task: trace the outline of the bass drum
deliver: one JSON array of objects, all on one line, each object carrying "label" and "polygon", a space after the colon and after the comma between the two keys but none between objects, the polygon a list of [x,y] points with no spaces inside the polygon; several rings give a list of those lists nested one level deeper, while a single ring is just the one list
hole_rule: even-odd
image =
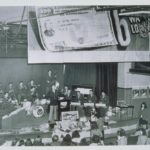
[{"label": "bass drum", "polygon": [[33,111],[33,115],[35,118],[39,118],[43,116],[44,114],[44,108],[41,106],[35,106],[34,105],[33,109],[32,113]]}]

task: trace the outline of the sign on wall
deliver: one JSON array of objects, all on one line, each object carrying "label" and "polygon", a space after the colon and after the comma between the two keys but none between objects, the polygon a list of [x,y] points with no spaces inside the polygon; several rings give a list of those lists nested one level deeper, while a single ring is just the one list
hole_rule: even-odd
[{"label": "sign on wall", "polygon": [[132,98],[135,99],[146,98],[150,98],[150,86],[144,86],[146,87],[142,86],[144,87],[133,87],[132,90]]}]

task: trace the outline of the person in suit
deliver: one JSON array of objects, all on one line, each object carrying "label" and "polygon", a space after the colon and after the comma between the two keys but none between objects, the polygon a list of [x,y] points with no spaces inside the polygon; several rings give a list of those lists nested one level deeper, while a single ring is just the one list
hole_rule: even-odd
[{"label": "person in suit", "polygon": [[60,92],[59,86],[58,86],[55,84],[53,84],[51,88],[51,92],[50,90],[49,93],[46,95],[47,99],[50,99],[50,104],[49,108],[50,106],[49,110],[50,108],[49,113],[49,119],[50,123],[54,123],[57,119],[58,121],[58,99]]},{"label": "person in suit", "polygon": [[101,101],[104,105],[105,103],[108,108],[109,106],[109,98],[103,90],[101,93],[100,99],[100,103]]},{"label": "person in suit", "polygon": [[25,86],[23,81],[20,81],[18,87],[18,97],[19,105],[22,101],[23,103],[23,101],[26,97],[27,91],[27,87]]},{"label": "person in suit", "polygon": [[97,99],[93,92],[93,90],[90,90],[88,97],[87,96],[87,101],[85,102],[90,103],[96,103],[97,101]]},{"label": "person in suit", "polygon": [[35,81],[34,80],[30,80],[30,82],[28,84],[28,89],[29,95],[28,93],[29,97],[29,100],[33,103],[38,96],[38,87],[40,87],[40,85],[35,84]]},{"label": "person in suit", "polygon": [[15,91],[13,85],[13,83],[11,81],[8,85],[8,87],[7,91],[9,95],[9,98],[12,100],[16,99],[15,98]]}]

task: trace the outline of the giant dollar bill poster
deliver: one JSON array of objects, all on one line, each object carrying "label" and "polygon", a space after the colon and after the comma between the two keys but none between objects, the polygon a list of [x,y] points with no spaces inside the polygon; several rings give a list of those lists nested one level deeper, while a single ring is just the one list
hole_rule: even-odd
[{"label": "giant dollar bill poster", "polygon": [[80,50],[92,47],[99,47],[106,46],[115,45],[117,44],[113,29],[112,22],[111,20],[109,11],[98,11],[93,7],[79,7],[81,6],[75,7],[62,7],[59,6],[55,7],[36,7],[36,15],[38,24],[38,28],[41,40],[42,43],[45,50],[54,51],[76,50]]}]

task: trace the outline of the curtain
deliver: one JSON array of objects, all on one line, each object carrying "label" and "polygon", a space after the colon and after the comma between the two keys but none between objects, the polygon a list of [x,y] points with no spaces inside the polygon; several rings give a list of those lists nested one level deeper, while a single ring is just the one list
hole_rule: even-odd
[{"label": "curtain", "polygon": [[116,106],[117,100],[117,63],[101,63],[96,65],[96,95],[99,100],[100,98],[101,92],[104,91],[105,91],[105,92],[109,97],[110,105],[112,106]]}]

